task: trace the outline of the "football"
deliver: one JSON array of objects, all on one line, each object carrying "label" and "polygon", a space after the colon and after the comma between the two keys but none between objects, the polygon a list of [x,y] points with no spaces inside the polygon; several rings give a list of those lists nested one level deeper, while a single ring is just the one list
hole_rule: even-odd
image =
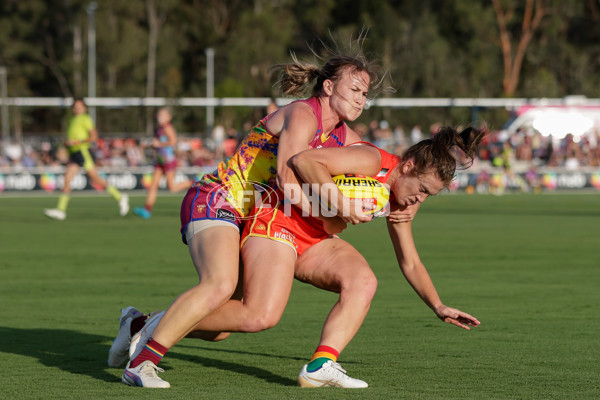
[{"label": "football", "polygon": [[366,214],[371,214],[375,217],[387,215],[389,210],[388,206],[390,194],[387,186],[380,182],[374,178],[366,176],[349,174],[334,176],[333,180],[344,196],[353,199],[361,199],[363,202],[373,204],[374,208],[371,210],[365,210]]}]

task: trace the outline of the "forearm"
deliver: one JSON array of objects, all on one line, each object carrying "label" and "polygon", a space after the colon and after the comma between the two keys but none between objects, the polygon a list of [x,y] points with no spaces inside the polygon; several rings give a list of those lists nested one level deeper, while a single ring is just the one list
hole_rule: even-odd
[{"label": "forearm", "polygon": [[388,220],[388,231],[392,240],[398,263],[402,272],[406,279],[425,304],[434,311],[443,304],[427,271],[418,254],[412,235],[412,222],[401,223],[390,223]]},{"label": "forearm", "polygon": [[[321,208],[317,197],[315,198],[311,193],[306,191],[307,187],[306,183],[298,181],[297,177],[290,177],[289,174],[286,178],[284,174],[278,174],[277,183],[283,193],[284,197],[288,202],[302,210],[303,215],[316,217],[325,221],[326,217],[322,216]],[[289,173],[293,174],[292,170],[288,169]]]},{"label": "forearm", "polygon": [[425,304],[435,312],[443,304],[431,279],[423,264],[420,263],[411,267],[406,267],[402,268],[402,272],[409,283]]},{"label": "forearm", "polygon": [[332,178],[331,173],[326,165],[318,161],[309,158],[300,153],[292,158],[289,163],[291,168],[295,173],[302,185],[303,193],[305,197],[309,196],[311,201],[324,211],[329,210],[329,212],[325,212],[325,216],[330,217],[330,216],[341,215],[340,212],[349,208],[348,200],[341,192],[335,184]]}]

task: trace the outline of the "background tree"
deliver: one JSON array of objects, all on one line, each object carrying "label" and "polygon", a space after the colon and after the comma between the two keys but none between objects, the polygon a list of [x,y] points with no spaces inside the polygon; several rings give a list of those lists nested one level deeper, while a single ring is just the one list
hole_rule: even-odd
[{"label": "background tree", "polygon": [[[502,51],[504,70],[502,82],[504,94],[507,96],[513,96],[518,86],[521,70],[527,49],[536,31],[539,27],[545,14],[543,0],[526,0],[523,11],[518,13],[516,8],[522,5],[518,2],[511,1],[492,0],[492,2],[496,16],[499,33],[499,43]],[[516,24],[520,25],[520,30],[515,29]],[[512,36],[518,36],[515,40]]]},{"label": "background tree", "polygon": [[[132,2],[103,0],[96,9],[97,95],[115,97],[203,97],[206,93],[206,48],[215,49],[215,87],[217,96],[280,96],[273,86],[274,79],[268,72],[270,65],[288,61],[292,51],[301,59],[313,59],[309,45],[320,51],[319,40],[347,42],[365,28],[370,30],[364,46],[369,57],[379,61],[396,92],[379,95],[398,97],[560,97],[572,94],[600,97],[600,3],[596,0],[453,0],[440,7],[437,0],[250,0],[180,0]],[[50,3],[40,0],[5,0],[0,3],[0,64],[8,68],[8,96],[65,97],[87,95],[87,18],[85,10],[91,0],[58,0]],[[392,124],[427,126],[435,122],[454,124],[482,116],[493,126],[500,126],[509,116],[503,109],[478,110],[478,116],[463,108],[440,108],[384,109],[371,107],[360,120],[385,119]],[[13,130],[62,136],[66,109],[10,107]],[[132,136],[144,135],[150,119],[143,107],[101,108],[97,109],[97,123],[101,132]],[[205,134],[206,110],[202,107],[181,107],[175,109],[177,130],[185,134]],[[245,121],[258,119],[264,111],[253,108],[216,108],[216,123],[240,130]]]}]

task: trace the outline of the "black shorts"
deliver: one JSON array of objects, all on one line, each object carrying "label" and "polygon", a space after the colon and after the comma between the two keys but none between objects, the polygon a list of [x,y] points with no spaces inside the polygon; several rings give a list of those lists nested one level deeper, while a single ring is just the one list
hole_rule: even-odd
[{"label": "black shorts", "polygon": [[84,167],[86,171],[91,169],[95,167],[94,158],[92,153],[86,148],[70,153],[69,162],[79,165],[80,167]]}]

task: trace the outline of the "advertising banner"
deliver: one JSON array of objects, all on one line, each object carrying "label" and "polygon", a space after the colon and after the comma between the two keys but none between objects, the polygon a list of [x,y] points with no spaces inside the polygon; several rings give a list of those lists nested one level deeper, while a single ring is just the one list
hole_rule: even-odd
[{"label": "advertising banner", "polygon": [[[49,192],[60,191],[64,184],[64,169],[58,170],[31,170],[9,171],[0,171],[0,194],[10,192],[31,192],[42,191]],[[101,177],[111,185],[122,191],[139,190],[147,189],[151,183],[153,168],[145,169],[141,168],[123,171],[98,170]],[[213,168],[194,168],[186,169],[180,168],[176,174],[176,182],[188,179],[195,181],[208,172],[212,172]],[[97,190],[91,184],[86,174],[81,170],[71,181],[72,192]],[[159,188],[166,189],[166,180],[163,175]]]},{"label": "advertising banner", "polygon": [[[450,186],[450,191],[484,192],[499,189],[510,191],[522,191],[551,192],[559,190],[576,190],[585,189],[600,190],[600,170],[576,171],[555,169],[551,170],[530,171],[514,174],[509,174],[502,170],[479,171],[459,171]],[[62,189],[64,182],[64,168],[52,170],[0,170],[0,194],[12,192],[34,192],[38,191],[51,193]],[[128,170],[107,170],[99,169],[100,176],[117,189],[125,191],[146,190],[152,181],[152,168],[136,168]],[[182,181],[189,179],[195,181],[205,174],[213,171],[214,167],[203,168],[178,168],[175,181]],[[99,190],[92,186],[83,170],[74,177],[71,183],[72,192]],[[166,190],[166,181],[163,176],[160,186],[160,190]]]}]

